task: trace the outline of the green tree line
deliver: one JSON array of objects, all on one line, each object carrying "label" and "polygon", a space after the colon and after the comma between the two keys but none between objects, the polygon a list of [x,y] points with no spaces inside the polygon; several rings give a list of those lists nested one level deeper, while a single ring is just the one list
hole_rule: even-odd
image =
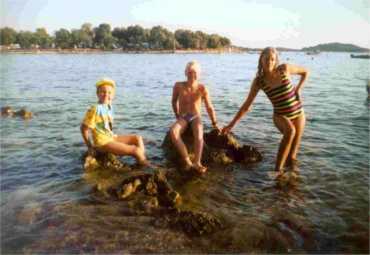
[{"label": "green tree line", "polygon": [[180,29],[176,30],[174,33],[161,26],[155,26],[149,29],[145,29],[139,25],[135,25],[126,27],[116,27],[113,30],[109,24],[103,23],[96,27],[89,23],[85,23],[78,29],[69,29],[61,28],[52,35],[48,34],[45,28],[38,28],[35,32],[25,31],[17,31],[8,27],[0,28],[0,44],[4,45],[19,44],[20,48],[27,49],[37,46],[42,49],[59,48],[65,49],[78,48],[111,49],[121,48],[124,50],[142,50],[146,49],[159,50],[186,49],[208,49],[206,48],[216,49],[231,46],[231,42],[228,38],[215,34],[208,34],[201,31],[195,31]]}]

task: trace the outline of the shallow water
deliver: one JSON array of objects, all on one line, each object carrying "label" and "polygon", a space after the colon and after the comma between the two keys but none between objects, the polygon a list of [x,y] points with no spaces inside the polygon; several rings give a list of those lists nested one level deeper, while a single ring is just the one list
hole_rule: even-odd
[{"label": "shallow water", "polygon": [[[202,65],[202,81],[207,84],[221,125],[229,122],[244,100],[256,69],[258,55],[254,54],[137,54],[90,54],[0,55],[1,81],[0,106],[9,105],[16,109],[25,107],[35,114],[33,119],[26,121],[16,118],[1,118],[1,248],[6,253],[64,253],[87,252],[91,253],[138,252],[142,253],[159,252],[203,253],[208,252],[292,252],[327,253],[350,252],[369,253],[369,106],[366,93],[367,81],[370,77],[368,60],[352,59],[345,53],[323,53],[314,57],[299,53],[282,53],[280,59],[310,68],[311,75],[304,88],[303,97],[307,123],[299,156],[299,180],[294,187],[281,187],[270,177],[279,143],[280,135],[272,123],[272,107],[263,92],[257,96],[253,109],[233,130],[242,143],[253,145],[263,153],[264,159],[261,163],[245,166],[237,165],[223,169],[211,169],[205,178],[194,180],[177,188],[183,198],[185,207],[212,213],[226,221],[228,230],[199,238],[188,236],[182,232],[152,225],[152,215],[131,214],[127,202],[100,201],[92,198],[89,185],[83,178],[81,156],[85,150],[79,131],[79,125],[87,108],[96,101],[94,83],[101,76],[112,77],[117,83],[117,95],[115,101],[115,133],[138,133],[145,138],[149,158],[159,163],[164,161],[160,145],[169,126],[174,120],[170,102],[173,82],[184,79],[184,66],[189,60],[197,59]],[[211,125],[203,110],[206,129]],[[275,243],[269,242],[278,236],[280,241]]]}]

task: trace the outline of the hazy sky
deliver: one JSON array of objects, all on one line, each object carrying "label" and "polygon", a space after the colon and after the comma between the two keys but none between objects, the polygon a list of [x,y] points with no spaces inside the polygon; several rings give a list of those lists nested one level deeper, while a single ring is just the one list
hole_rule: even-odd
[{"label": "hazy sky", "polygon": [[1,27],[9,26],[19,30],[34,30],[39,27],[45,27],[51,35],[58,28],[78,28],[87,21],[97,27],[101,23],[108,23],[113,27],[125,27],[136,24],[149,28],[156,25],[161,25],[173,31],[180,28],[203,31],[207,33],[217,33],[231,39],[232,43],[239,46],[254,47],[277,46],[296,48],[315,45],[319,43],[337,42],[352,43],[364,47],[370,48],[370,0],[312,0],[308,1],[286,0],[183,0],[62,0],[0,0],[1,6]]}]

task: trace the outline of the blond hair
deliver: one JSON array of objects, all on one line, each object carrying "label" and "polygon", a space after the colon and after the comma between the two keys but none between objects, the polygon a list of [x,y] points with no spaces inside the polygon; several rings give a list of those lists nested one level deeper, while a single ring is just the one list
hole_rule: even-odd
[{"label": "blond hair", "polygon": [[198,76],[199,75],[201,70],[200,65],[198,62],[199,61],[194,60],[189,62],[188,62],[185,69],[185,75],[186,77],[191,69],[192,69],[197,72]]},{"label": "blond hair", "polygon": [[267,54],[272,53],[276,54],[276,62],[275,67],[276,69],[279,65],[278,53],[276,49],[272,47],[267,47],[265,48],[264,48],[260,55],[258,65],[258,69],[256,75],[257,83],[260,84],[263,82],[264,78],[264,72],[263,67],[262,60]]}]

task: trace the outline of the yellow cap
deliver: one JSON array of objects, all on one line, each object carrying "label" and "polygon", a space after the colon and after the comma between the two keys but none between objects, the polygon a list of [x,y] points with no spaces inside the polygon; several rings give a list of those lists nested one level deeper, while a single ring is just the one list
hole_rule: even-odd
[{"label": "yellow cap", "polygon": [[103,78],[101,79],[96,83],[96,87],[99,88],[100,86],[107,85],[112,86],[114,89],[116,85],[115,84],[114,80],[113,80],[109,78]]}]

